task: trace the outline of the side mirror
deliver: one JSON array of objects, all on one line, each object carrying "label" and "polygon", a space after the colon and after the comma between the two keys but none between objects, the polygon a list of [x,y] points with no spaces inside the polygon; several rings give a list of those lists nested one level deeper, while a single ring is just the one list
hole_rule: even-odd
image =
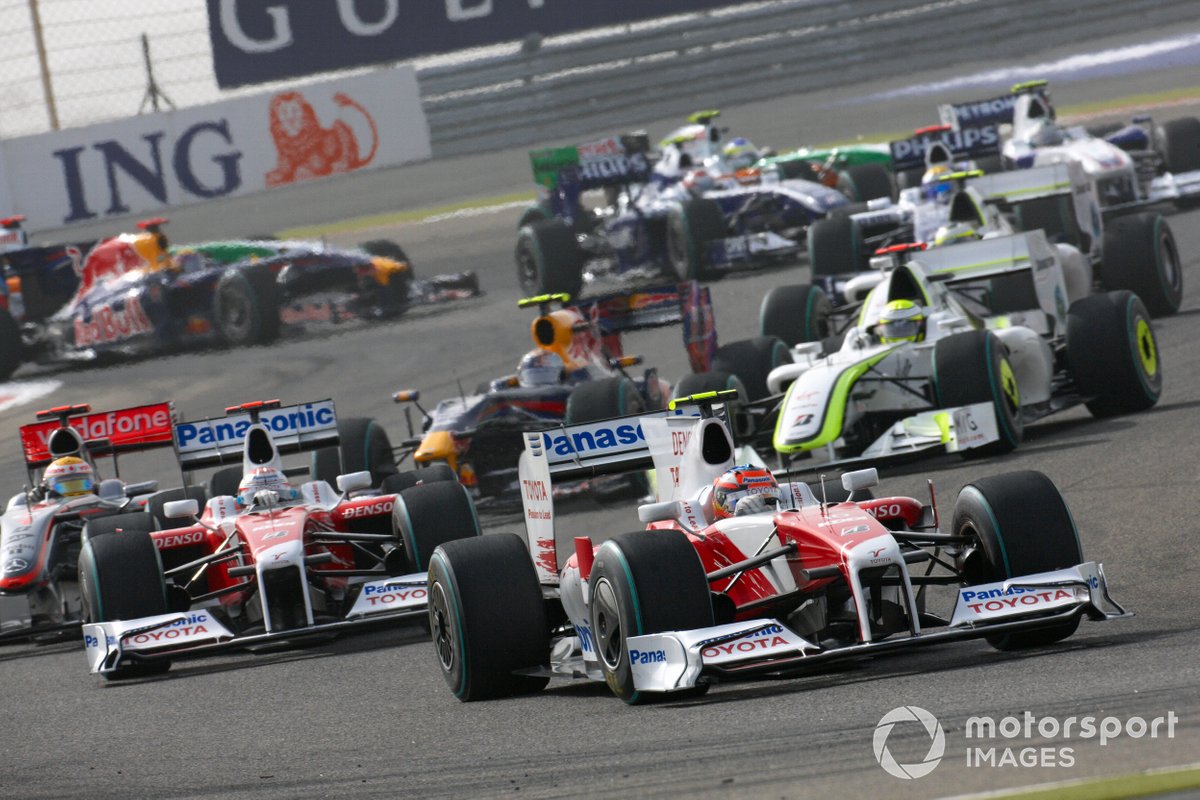
[{"label": "side mirror", "polygon": [[351,492],[370,488],[372,484],[372,479],[369,471],[360,471],[339,475],[336,480],[337,486],[340,492],[347,494]]},{"label": "side mirror", "polygon": [[166,502],[163,507],[163,516],[169,519],[197,518],[199,510],[199,503],[195,498]]},{"label": "side mirror", "polygon": [[866,469],[858,470],[845,473],[841,476],[842,485],[845,490],[851,493],[857,491],[871,488],[877,486],[879,482],[877,468],[868,468]]},{"label": "side mirror", "polygon": [[638,509],[639,520],[644,523],[650,523],[660,521],[666,521],[678,519],[682,514],[682,504],[678,501],[665,501],[640,505]]}]

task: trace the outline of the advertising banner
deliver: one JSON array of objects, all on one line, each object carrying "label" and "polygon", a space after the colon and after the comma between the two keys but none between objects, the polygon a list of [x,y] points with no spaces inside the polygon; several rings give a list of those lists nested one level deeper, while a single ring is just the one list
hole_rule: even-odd
[{"label": "advertising banner", "polygon": [[431,155],[428,125],[421,106],[415,72],[407,66],[356,77],[318,83],[212,104],[2,142],[7,186],[12,198],[4,213],[24,213],[30,230],[53,228],[251,194],[312,179],[428,159]]}]

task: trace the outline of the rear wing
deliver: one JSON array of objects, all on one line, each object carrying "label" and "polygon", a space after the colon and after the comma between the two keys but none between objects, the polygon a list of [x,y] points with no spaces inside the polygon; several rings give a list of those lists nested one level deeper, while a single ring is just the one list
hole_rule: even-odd
[{"label": "rear wing", "polygon": [[572,146],[534,150],[529,153],[535,181],[549,191],[554,191],[562,184],[569,184],[581,191],[631,183],[644,183],[648,178],[653,167],[649,159],[650,147],[647,135],[642,133],[611,136],[597,141]]},{"label": "rear wing", "polygon": [[602,336],[681,324],[684,343],[693,373],[709,371],[717,346],[714,316],[710,290],[694,280],[676,285],[653,288],[626,294],[610,295],[577,303],[576,306],[585,317],[596,324]]},{"label": "rear wing", "polygon": [[1009,93],[996,97],[950,104],[942,104],[938,106],[939,116],[942,122],[955,127],[988,124],[1012,124],[1017,98],[1023,94],[1037,94],[1044,100],[1048,108],[1052,108],[1049,101],[1049,93],[1044,82],[1036,81],[1015,86]]},{"label": "rear wing", "polygon": [[998,122],[969,123],[961,126],[940,127],[918,131],[909,138],[888,142],[894,170],[898,172],[926,167],[925,155],[930,143],[939,142],[946,146],[954,161],[974,160],[999,154],[1001,150],[1001,141]]},{"label": "rear wing", "polygon": [[283,407],[269,408],[196,421],[176,423],[173,427],[175,450],[181,469],[187,471],[208,467],[242,463],[244,439],[255,415],[270,432],[272,440],[280,454],[304,452],[337,445],[339,441],[336,413],[333,401],[329,399]]},{"label": "rear wing", "polygon": [[172,443],[172,427],[175,420],[175,412],[172,402],[164,402],[104,412],[91,412],[87,405],[57,407],[38,414],[43,421],[23,426],[18,431],[27,468],[31,470],[49,464],[54,458],[49,449],[49,440],[54,431],[68,426],[78,432],[87,456],[110,456],[168,446]]}]

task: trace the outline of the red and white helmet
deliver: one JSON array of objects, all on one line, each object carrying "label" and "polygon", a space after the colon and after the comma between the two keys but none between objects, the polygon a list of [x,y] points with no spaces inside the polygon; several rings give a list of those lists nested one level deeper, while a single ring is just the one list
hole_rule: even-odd
[{"label": "red and white helmet", "polygon": [[257,493],[263,491],[275,492],[279,501],[290,501],[296,499],[298,492],[291,485],[282,471],[276,467],[262,466],[253,469],[244,475],[239,485],[237,500],[240,505],[249,506],[254,502]]},{"label": "red and white helmet", "polygon": [[737,503],[747,497],[754,495],[773,496],[777,502],[782,499],[782,492],[774,476],[768,468],[751,465],[736,465],[714,480],[712,498],[712,507],[714,520],[735,516]]},{"label": "red and white helmet", "polygon": [[49,495],[60,497],[75,497],[95,492],[95,476],[93,468],[83,459],[73,456],[66,456],[53,461],[43,473],[43,480]]}]

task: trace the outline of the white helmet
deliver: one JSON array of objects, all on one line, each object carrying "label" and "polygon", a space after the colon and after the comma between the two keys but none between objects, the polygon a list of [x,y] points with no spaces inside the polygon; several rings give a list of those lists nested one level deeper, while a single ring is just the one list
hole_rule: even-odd
[{"label": "white helmet", "polygon": [[255,502],[257,494],[264,491],[273,492],[279,502],[294,501],[298,495],[297,490],[291,486],[283,472],[275,467],[263,466],[257,467],[246,473],[239,484],[237,500],[240,505],[249,506]]}]

